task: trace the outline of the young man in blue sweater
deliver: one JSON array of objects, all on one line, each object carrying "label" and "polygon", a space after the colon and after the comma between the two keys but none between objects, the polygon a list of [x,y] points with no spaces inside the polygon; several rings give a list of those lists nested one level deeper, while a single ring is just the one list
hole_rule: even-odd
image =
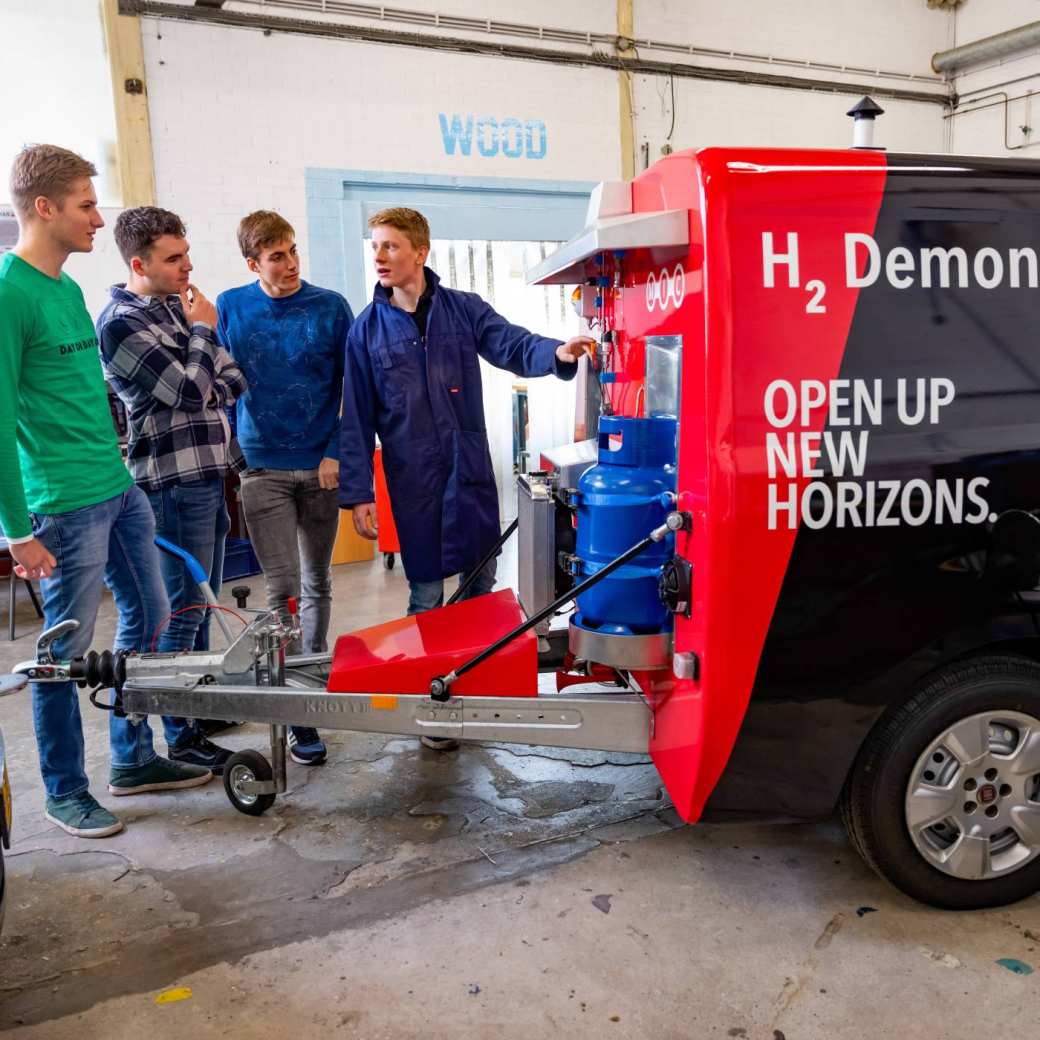
[{"label": "young man in blue sweater", "polygon": [[[269,609],[286,610],[289,597],[299,599],[304,646],[288,648],[290,653],[324,653],[331,613],[331,559],[338,526],[339,439],[345,340],[354,317],[344,297],[302,281],[293,227],[277,213],[259,210],[243,218],[238,229],[239,247],[256,282],[224,292],[217,298],[218,338],[243,370],[249,388],[237,403],[237,436],[248,467],[241,474],[241,496],[250,536],[264,572]],[[327,751],[315,728],[290,727],[290,757],[302,764],[321,764]]]}]

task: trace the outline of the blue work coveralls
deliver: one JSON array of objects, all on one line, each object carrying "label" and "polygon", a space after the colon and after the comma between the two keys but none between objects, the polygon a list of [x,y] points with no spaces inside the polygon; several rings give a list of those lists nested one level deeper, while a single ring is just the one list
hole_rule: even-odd
[{"label": "blue work coveralls", "polygon": [[478,357],[518,375],[533,377],[553,373],[567,380],[576,374],[577,364],[558,361],[555,352],[561,341],[534,334],[507,321],[477,295],[441,287],[437,275],[426,267],[425,278],[435,286],[423,339],[411,314],[391,305],[388,291],[377,284],[373,299],[352,325],[347,341],[340,449],[340,506],[346,508],[373,501],[373,452],[376,433],[382,444],[384,466],[407,578],[416,582],[433,581],[471,570],[499,537],[500,527],[496,484],[487,440]]}]

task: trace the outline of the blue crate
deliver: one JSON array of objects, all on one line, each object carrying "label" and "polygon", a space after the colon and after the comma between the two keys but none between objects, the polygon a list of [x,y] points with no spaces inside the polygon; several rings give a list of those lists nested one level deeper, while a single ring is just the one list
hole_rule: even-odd
[{"label": "blue crate", "polygon": [[223,572],[223,582],[261,573],[262,569],[248,539],[234,538],[229,537],[226,542]]}]

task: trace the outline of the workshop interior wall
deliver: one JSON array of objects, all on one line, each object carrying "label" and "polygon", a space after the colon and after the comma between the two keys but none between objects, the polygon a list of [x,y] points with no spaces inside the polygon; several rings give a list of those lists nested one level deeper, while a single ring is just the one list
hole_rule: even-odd
[{"label": "workshop interior wall", "polygon": [[[239,216],[260,206],[278,209],[294,224],[307,256],[305,167],[327,167],[451,175],[596,181],[620,176],[618,75],[610,70],[287,35],[147,18],[142,20],[159,201],[181,213],[188,222],[201,285],[218,289],[248,280],[233,239]],[[920,4],[887,0],[874,6],[871,23],[888,21],[893,28],[882,34],[837,31],[856,11],[854,0],[817,0],[817,17],[792,19],[784,10],[755,4],[756,17],[748,17],[751,0],[737,2],[642,0],[636,3],[636,35],[768,51],[778,55],[902,70],[927,76],[930,54],[947,43],[949,16]],[[676,80],[676,123],[672,146],[749,143],[845,146],[852,134],[845,112],[858,97],[685,80]],[[474,140],[465,156],[458,141],[450,155],[440,117],[448,124],[487,117],[545,124],[545,146],[510,158],[500,146],[494,155],[483,154]],[[482,13],[512,21],[608,33],[615,27],[615,0],[576,5],[519,0],[488,5]],[[940,107],[918,103],[892,103],[880,134],[891,148],[941,148]],[[656,159],[668,130],[667,77],[639,77],[634,84],[637,147],[648,141],[651,160]],[[471,15],[459,0],[413,6]],[[697,61],[701,58],[654,54],[665,59]],[[818,27],[806,38],[806,21]]]},{"label": "workshop interior wall", "polygon": [[[250,279],[233,239],[238,218],[258,206],[278,209],[296,226],[308,275],[307,169],[393,171],[423,175],[595,182],[621,176],[619,78],[614,70],[258,31],[145,17],[142,24],[158,203],[178,211],[188,223],[199,283],[210,294]],[[634,161],[637,172],[668,149],[707,145],[848,146],[853,130],[845,112],[861,95],[860,87],[899,87],[941,95],[946,85],[929,67],[934,52],[1030,21],[1036,15],[1033,0],[967,0],[955,12],[928,7],[925,0],[875,0],[867,18],[859,0],[804,0],[794,18],[791,5],[765,5],[755,0],[636,0],[635,37],[701,49],[690,53],[638,45],[639,57],[713,67],[729,73],[764,72],[849,83],[849,93],[792,89],[662,75],[633,76]],[[948,119],[939,104],[879,97],[886,114],[878,121],[876,142],[892,151],[1004,153],[1002,107]],[[480,13],[517,23],[609,34],[615,32],[616,0],[563,5],[544,0],[493,0]],[[956,78],[957,90],[979,89],[1014,75],[1040,76],[1040,59],[1034,53]],[[83,275],[89,305],[95,309],[106,285],[121,276],[113,251]],[[412,1],[416,10],[473,16],[462,0]],[[590,52],[574,44],[511,38],[514,44]],[[382,25],[397,31],[461,35],[451,29],[406,25]],[[1029,125],[1028,101],[1013,103],[1011,124]],[[1031,140],[1018,130],[1017,144]],[[326,237],[343,233],[330,225]]]},{"label": "workshop interior wall", "polygon": [[[949,150],[960,154],[1013,156],[1021,158],[1040,158],[1040,103],[1029,96],[1040,89],[1040,47],[1022,53],[972,66],[953,79],[954,90],[961,100],[955,115],[950,118]],[[951,46],[958,46],[1020,27],[1040,19],[1040,6],[1032,0],[1001,0],[997,3],[969,0],[957,9],[955,41]]]}]

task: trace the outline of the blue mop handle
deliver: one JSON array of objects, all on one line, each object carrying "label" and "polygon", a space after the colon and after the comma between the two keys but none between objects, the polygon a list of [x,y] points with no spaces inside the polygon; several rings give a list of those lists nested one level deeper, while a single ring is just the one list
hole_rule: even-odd
[{"label": "blue mop handle", "polygon": [[[219,606],[219,602],[208,580],[208,574],[197,559],[190,553],[164,538],[156,534],[154,541],[157,547],[170,554],[179,557],[184,563],[192,577],[198,585],[205,601],[210,606]],[[225,637],[229,643],[233,641],[232,632],[221,610],[214,610],[213,613]]]},{"label": "blue mop handle", "polygon": [[188,552],[163,537],[156,535],[154,540],[156,545],[165,552],[178,557],[184,562],[192,577],[200,586],[205,582],[208,587],[208,575],[198,560]]}]

